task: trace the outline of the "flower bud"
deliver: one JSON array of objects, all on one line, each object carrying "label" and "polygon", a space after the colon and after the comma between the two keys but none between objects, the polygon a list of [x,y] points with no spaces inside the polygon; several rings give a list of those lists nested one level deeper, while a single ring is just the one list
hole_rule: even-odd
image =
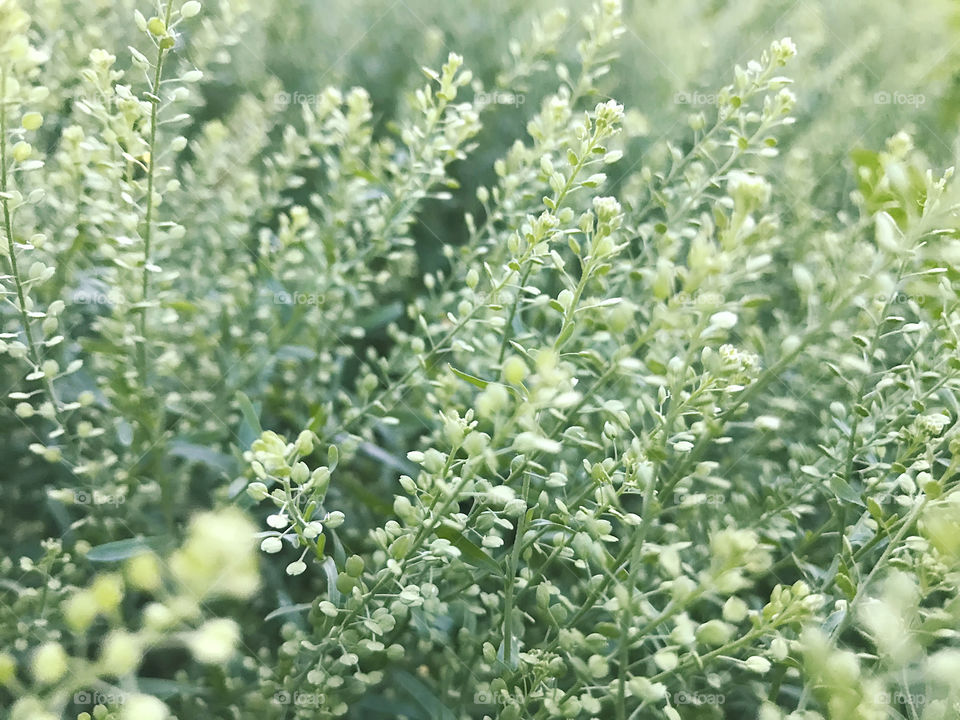
[{"label": "flower bud", "polygon": [[29,159],[33,151],[33,147],[28,143],[24,141],[20,141],[15,144],[12,149],[12,156],[16,162],[23,162]]},{"label": "flower bud", "polygon": [[67,673],[67,656],[62,646],[55,642],[48,642],[38,648],[34,653],[31,667],[33,676],[38,683],[47,684],[55,683]]},{"label": "flower bud", "polygon": [[114,574],[100,575],[95,579],[91,587],[91,593],[100,611],[106,613],[110,613],[116,610],[119,606],[124,594],[123,584],[120,576]]},{"label": "flower bud", "polygon": [[326,515],[323,522],[327,528],[334,529],[341,526],[345,521],[345,516],[343,512],[339,511],[332,511]]},{"label": "flower bud", "polygon": [[198,661],[209,664],[216,664],[223,663],[231,657],[240,638],[240,629],[236,622],[230,619],[219,618],[205,622],[201,627],[187,635],[186,644]]},{"label": "flower bud", "polygon": [[2,652],[0,655],[0,685],[7,685],[15,678],[16,672],[16,659],[8,653]]},{"label": "flower bud", "polygon": [[122,708],[121,720],[164,720],[169,717],[169,709],[162,701],[152,696],[139,694],[131,696],[126,696]]},{"label": "flower bud", "polygon": [[306,565],[302,560],[297,560],[288,564],[285,570],[288,575],[295,576],[299,575],[304,573],[306,569]]},{"label": "flower bud", "polygon": [[770,670],[771,664],[767,659],[760,656],[753,656],[744,661],[744,664],[748,669],[759,674],[764,674]]},{"label": "flower bud", "polygon": [[697,629],[696,634],[697,640],[706,645],[716,647],[720,646],[728,642],[734,632],[734,628],[727,623],[716,619],[705,622]]},{"label": "flower bud", "polygon": [[70,597],[66,602],[64,608],[64,616],[68,626],[75,631],[82,632],[89,628],[99,611],[98,603],[91,592],[87,590],[81,590]]},{"label": "flower bud", "polygon": [[267,486],[261,482],[253,482],[246,489],[247,494],[254,500],[258,502],[267,498],[269,494]]},{"label": "flower bud", "polygon": [[345,570],[351,577],[358,578],[362,575],[365,564],[363,558],[357,555],[354,555],[347,559],[345,566]]},{"label": "flower bud", "polygon": [[277,536],[271,536],[263,539],[260,545],[260,549],[265,552],[271,554],[279,552],[283,548],[283,543],[281,538]]},{"label": "flower bud", "polygon": [[43,116],[38,112],[28,112],[23,115],[21,121],[22,127],[26,130],[31,131],[39,129],[43,123]]},{"label": "flower bud", "polygon": [[154,16],[149,19],[146,26],[148,31],[155,36],[163,36],[166,32],[166,26],[161,18]]},{"label": "flower bud", "polygon": [[196,0],[187,0],[189,1],[184,3],[180,10],[180,14],[185,20],[196,16],[201,10],[201,3]]},{"label": "flower bud", "polygon": [[111,633],[104,642],[99,659],[101,671],[108,675],[123,676],[136,669],[142,659],[142,649],[135,636],[126,631],[120,630]]},{"label": "flower bud", "polygon": [[129,559],[126,564],[126,575],[131,585],[138,589],[146,591],[154,591],[159,587],[161,570],[159,561],[153,553],[148,552],[137,555]]},{"label": "flower bud", "polygon": [[504,362],[502,370],[503,377],[506,382],[513,385],[520,385],[526,377],[528,372],[527,364],[519,356],[511,356]]}]

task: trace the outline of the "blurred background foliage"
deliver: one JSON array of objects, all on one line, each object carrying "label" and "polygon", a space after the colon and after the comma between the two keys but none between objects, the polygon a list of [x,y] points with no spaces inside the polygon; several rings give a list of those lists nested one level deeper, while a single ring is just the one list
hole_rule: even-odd
[{"label": "blurred background foliage", "polygon": [[[110,310],[73,303],[66,356],[98,355],[105,378],[76,375],[77,388],[112,389],[119,411],[105,423],[131,496],[102,509],[83,535],[91,544],[153,531],[174,519],[161,517],[157,478],[177,478],[177,512],[239,495],[246,481],[237,449],[249,447],[252,429],[236,406],[238,389],[253,397],[262,426],[293,437],[330,403],[348,407],[359,396],[370,349],[386,364],[399,332],[418,333],[413,314],[403,312],[426,295],[424,276],[449,266],[443,248],[468,242],[468,214],[484,219],[476,188],[496,185],[494,165],[518,139],[527,140],[526,123],[557,86],[557,66],[575,69],[588,0],[567,1],[565,18],[555,2],[469,0],[209,0],[174,51],[178,72],[203,67],[204,75],[181,105],[188,119],[174,130],[192,141],[171,172],[188,190],[170,190],[160,214],[189,228],[188,241],[162,246],[181,274],[157,321],[158,389],[166,405],[152,417],[125,384],[124,328],[109,325]],[[815,250],[828,258],[815,268],[846,267],[829,253],[830,231],[862,213],[850,194],[860,189],[871,213],[883,207],[884,197],[870,197],[870,174],[887,139],[904,129],[922,156],[910,169],[933,167],[935,174],[955,163],[960,100],[960,6],[953,0],[871,2],[737,0],[624,0],[626,28],[609,71],[579,104],[580,110],[612,97],[626,107],[625,157],[610,170],[611,190],[622,198],[628,217],[645,170],[663,171],[672,150],[689,151],[698,113],[713,119],[715,91],[730,82],[732,68],[756,58],[775,38],[792,37],[800,53],[789,69],[797,99],[795,124],[778,132],[779,156],[745,158],[744,165],[770,180],[786,242],[776,260],[785,269]],[[313,103],[328,88],[364,87],[370,96],[374,139],[396,138],[398,128],[417,119],[410,96],[426,82],[420,67],[438,68],[452,51],[460,53],[474,78],[472,92],[500,99],[486,108],[470,161],[451,164],[452,196],[420,202],[409,232],[415,258],[404,247],[363,277],[326,285],[338,316],[317,319],[302,308],[278,307],[275,291],[309,291],[322,281],[308,261],[278,260],[268,268],[263,249],[289,231],[293,207],[324,191],[322,173],[296,152],[287,125],[310,135],[297,98]],[[49,157],[64,149],[63,129],[85,121],[77,107],[90,90],[79,78],[93,47],[114,52],[128,83],[145,85],[126,48],[144,46],[132,16],[147,3],[130,0],[34,0],[28,4],[37,43],[49,57],[41,78],[50,89],[42,134]],[[18,480],[0,510],[9,555],[36,553],[36,538],[78,527],[63,505],[44,496],[48,487],[70,485],[67,471],[38,462],[28,449],[37,439],[31,427],[7,411],[0,414],[0,477]],[[398,426],[371,431],[333,494],[352,495],[357,529],[389,516],[397,473],[411,471],[404,455],[426,426],[422,418],[435,404],[418,396]],[[56,291],[85,292],[89,282],[111,278],[102,257],[92,254]],[[48,209],[36,224],[52,234],[57,250],[73,240],[59,232],[79,224]],[[157,451],[131,427],[146,426],[160,416],[166,445]],[[404,152],[402,143],[374,147],[362,158],[387,165]],[[789,278],[784,278],[780,310],[803,317]],[[17,387],[24,368],[0,361],[2,389]],[[947,264],[960,265],[960,241],[947,240],[936,250]],[[450,289],[428,300],[434,317],[444,318]],[[79,239],[91,249],[108,234],[97,228]],[[337,406],[324,419],[334,426],[346,415]],[[93,183],[88,195],[104,197],[113,190]],[[363,240],[351,225],[337,239]],[[737,472],[752,481],[753,468],[744,463]],[[643,266],[636,275],[646,282],[654,269]],[[810,433],[816,442],[816,422],[797,429]],[[375,207],[366,197],[357,212]],[[806,374],[790,384],[810,383]]]},{"label": "blurred background foliage", "polygon": [[[935,169],[953,164],[960,98],[960,6],[950,0],[934,0],[923,4],[886,0],[866,4],[811,0],[797,2],[670,0],[625,1],[625,32],[610,70],[583,107],[612,96],[627,110],[626,156],[610,174],[614,190],[666,165],[671,145],[685,152],[691,145],[690,119],[700,113],[713,118],[712,93],[728,82],[735,64],[745,65],[775,38],[791,35],[800,51],[790,70],[798,100],[795,125],[782,130],[779,157],[750,160],[762,175],[787,179],[773,184],[783,223],[829,229],[840,215],[857,213],[848,195],[857,188],[856,150],[882,148],[885,139],[904,129]],[[406,275],[415,295],[423,274],[446,266],[442,246],[463,244],[468,236],[464,213],[483,219],[475,189],[494,183],[494,164],[518,138],[526,138],[526,122],[556,86],[556,66],[577,67],[577,45],[589,1],[568,2],[566,18],[555,3],[542,1],[323,0],[211,0],[176,50],[179,68],[205,67],[204,77],[182,108],[192,116],[179,131],[199,144],[210,176],[225,178],[238,167],[248,174],[282,149],[285,125],[304,126],[296,98],[316,98],[328,87],[364,87],[370,95],[375,136],[389,138],[411,112],[410,95],[425,82],[420,67],[438,67],[450,51],[459,52],[474,75],[474,90],[507,99],[484,109],[483,127],[469,162],[455,162],[449,171],[461,187],[452,190],[453,201],[424,200],[411,231],[421,272]],[[132,0],[36,0],[31,9],[36,39],[51,59],[43,73],[50,90],[44,132],[53,150],[84,92],[77,70],[87,64],[90,47],[110,48],[131,83],[144,81],[125,48],[140,43],[132,14],[142,4]],[[252,252],[257,228],[277,231],[280,210],[307,199],[311,186],[279,191],[282,199],[255,197],[254,179],[234,179],[247,193],[252,227],[240,216],[234,240],[222,240],[226,259],[239,242]],[[223,419],[233,423],[231,390],[193,406],[200,418],[179,429],[193,443],[227,449],[237,440],[225,431]],[[41,488],[28,478],[51,471],[33,462],[26,447],[36,439],[11,412],[0,415],[4,466],[15,469],[27,487]],[[262,407],[265,426],[292,433],[302,428],[310,416],[305,407],[291,408],[288,394],[270,389]],[[372,346],[382,355],[391,340],[381,328],[354,342],[343,360],[345,378],[356,375],[356,359]],[[204,199],[195,197],[193,208],[178,207],[178,220],[204,233],[225,228],[216,211],[204,227]],[[253,352],[244,367],[263,389],[282,359]],[[202,388],[206,359],[194,355],[183,361],[182,387]],[[411,289],[402,287],[376,301],[386,315],[373,325],[401,319],[399,300]],[[210,357],[227,353],[213,334],[197,325],[192,336],[211,339],[194,350]],[[202,287],[208,250],[199,244],[193,258]],[[0,365],[0,381],[14,387],[19,368]],[[45,522],[20,511],[22,537],[34,536],[29,524]],[[536,58],[528,73],[516,73],[529,56]],[[211,324],[230,322],[215,311]],[[193,141],[183,158],[189,161],[197,146]]]}]

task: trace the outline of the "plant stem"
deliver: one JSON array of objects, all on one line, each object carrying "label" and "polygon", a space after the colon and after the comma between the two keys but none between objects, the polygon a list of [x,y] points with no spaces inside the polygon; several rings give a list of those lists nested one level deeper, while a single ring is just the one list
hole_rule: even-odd
[{"label": "plant stem", "polygon": [[[24,286],[19,270],[14,239],[12,216],[8,199],[9,173],[7,147],[7,105],[6,101],[7,75],[7,66],[0,66],[0,202],[2,202],[4,231],[7,237],[8,260],[16,289],[18,311],[27,342],[30,359],[36,371],[40,369],[42,359],[31,325]],[[55,422],[60,430],[65,430],[58,398],[51,378],[45,374],[43,382],[53,408]]]},{"label": "plant stem", "polygon": [[653,497],[655,491],[656,475],[651,471],[644,489],[641,522],[634,539],[628,575],[627,598],[626,607],[622,609],[620,634],[617,693],[616,704],[617,720],[626,720],[625,692],[629,655],[629,635],[633,620],[633,604],[637,573],[642,557],[642,551],[646,538],[646,534],[652,519]]},{"label": "plant stem", "polygon": [[[144,247],[143,269],[141,283],[141,300],[143,304],[140,315],[137,360],[141,381],[145,388],[147,384],[148,362],[146,347],[147,337],[147,323],[151,258],[152,233],[154,208],[155,159],[160,86],[166,51],[162,38],[158,43],[155,71],[149,99],[151,107],[147,171],[147,189],[145,219],[145,225],[143,233]],[[166,7],[165,27],[169,26],[172,13],[173,0],[169,0]]]},{"label": "plant stem", "polygon": [[[533,509],[525,509],[518,522],[514,543],[510,557],[505,579],[505,589],[503,631],[503,663],[509,666],[512,658],[513,624],[513,611],[515,576],[519,562],[522,542]],[[521,498],[526,502],[529,491],[530,481],[530,476],[528,472],[524,476]]]}]

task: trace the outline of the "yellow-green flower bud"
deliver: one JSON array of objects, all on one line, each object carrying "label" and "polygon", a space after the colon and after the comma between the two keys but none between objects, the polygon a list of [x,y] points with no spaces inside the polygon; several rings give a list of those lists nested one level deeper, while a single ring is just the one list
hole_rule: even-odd
[{"label": "yellow-green flower bud", "polygon": [[150,33],[158,37],[164,35],[166,32],[166,26],[161,18],[154,16],[149,19],[147,23],[147,28]]},{"label": "yellow-green flower bud", "polygon": [[126,631],[113,631],[104,641],[101,651],[99,663],[99,668],[104,674],[118,676],[125,675],[138,667],[142,657],[142,647],[136,636]]},{"label": "yellow-green flower bud", "polygon": [[236,622],[229,619],[220,618],[205,622],[199,629],[188,634],[186,640],[187,645],[197,660],[204,663],[212,664],[223,663],[231,657],[240,638],[240,629]]},{"label": "yellow-green flower bud", "polygon": [[528,368],[523,359],[517,356],[511,356],[504,362],[502,370],[504,380],[509,384],[518,385],[523,382],[528,373]]},{"label": "yellow-green flower bud", "polygon": [[61,679],[67,672],[68,658],[62,646],[55,642],[48,642],[38,648],[33,655],[31,668],[33,676],[38,683],[51,684]]},{"label": "yellow-green flower bud", "polygon": [[15,678],[16,672],[16,661],[14,657],[8,653],[4,652],[0,654],[0,685],[7,685]]},{"label": "yellow-green flower bud", "polygon": [[124,595],[124,591],[123,582],[120,576],[116,574],[107,574],[99,576],[95,579],[90,589],[93,597],[100,611],[104,613],[112,613],[119,607]]},{"label": "yellow-green flower bud", "polygon": [[21,141],[15,144],[12,149],[12,153],[13,159],[17,162],[24,162],[32,156],[33,149],[29,142]]},{"label": "yellow-green flower bud", "polygon": [[91,591],[87,590],[80,590],[67,600],[64,606],[64,616],[68,626],[76,632],[82,632],[88,629],[100,610],[99,604]]},{"label": "yellow-green flower bud", "polygon": [[734,630],[733,626],[720,620],[714,619],[708,621],[700,626],[696,632],[697,640],[706,645],[715,647],[720,646],[729,641],[733,634]]},{"label": "yellow-green flower bud", "polygon": [[43,116],[38,112],[26,112],[23,116],[21,120],[22,127],[26,130],[31,131],[39,129],[43,123]]},{"label": "yellow-green flower bud", "polygon": [[138,589],[150,592],[154,591],[160,586],[161,576],[161,568],[157,557],[152,553],[143,553],[129,559],[126,564],[126,576],[132,586]]}]

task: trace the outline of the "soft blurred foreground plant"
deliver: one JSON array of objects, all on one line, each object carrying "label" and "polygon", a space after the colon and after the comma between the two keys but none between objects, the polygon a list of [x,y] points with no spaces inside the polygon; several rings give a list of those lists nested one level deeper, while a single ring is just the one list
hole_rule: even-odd
[{"label": "soft blurred foreground plant", "polygon": [[[621,95],[619,47],[631,34],[617,0],[536,17],[500,57],[446,54],[386,99],[361,88],[286,86],[262,67],[239,79],[254,48],[284,41],[288,18],[268,19],[278,3],[200,2],[35,3],[0,0],[0,200],[2,207],[0,379],[4,384],[4,558],[0,563],[0,702],[14,720],[77,718],[640,718],[880,719],[943,720],[957,716],[960,431],[958,427],[960,187],[901,131],[879,149],[853,148],[846,166],[819,180],[830,207],[814,207],[807,158],[819,148],[797,125],[815,124],[789,75],[797,48],[789,37],[771,43],[699,107],[680,108],[678,123],[651,135],[649,98]],[[66,20],[103,33],[70,34]]]}]

